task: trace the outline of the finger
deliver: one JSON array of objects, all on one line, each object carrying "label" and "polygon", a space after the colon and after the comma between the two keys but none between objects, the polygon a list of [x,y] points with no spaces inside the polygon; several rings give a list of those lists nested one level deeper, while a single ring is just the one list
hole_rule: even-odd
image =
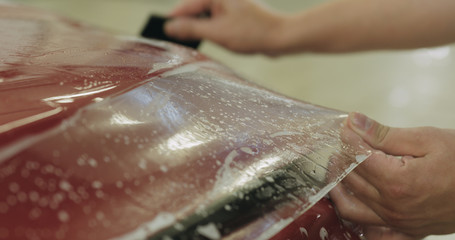
[{"label": "finger", "polygon": [[165,24],[165,31],[167,35],[183,40],[198,40],[206,38],[209,38],[212,30],[212,24],[209,19],[204,19],[188,18],[181,18],[175,19],[170,21]]},{"label": "finger", "polygon": [[394,128],[383,125],[359,113],[351,113],[348,118],[347,125],[363,138],[370,146],[376,149],[381,150],[388,154],[400,156],[406,155],[422,157],[428,153],[427,133],[425,129],[421,128],[411,128],[407,129],[401,128]]},{"label": "finger", "polygon": [[[361,163],[371,155],[375,150],[370,146],[355,132],[347,125],[347,119],[346,119],[341,130],[340,138],[343,143],[343,148],[347,153],[347,154],[355,156],[356,163]],[[337,159],[336,158],[333,165],[338,166],[344,162]]]},{"label": "finger", "polygon": [[355,196],[361,200],[368,205],[368,203],[372,202],[376,203],[380,200],[381,196],[378,190],[370,183],[362,177],[355,172],[352,172],[344,178],[342,182],[346,187],[348,191],[352,192]]},{"label": "finger", "polygon": [[[417,168],[420,160],[410,156],[401,157],[397,157],[385,154],[381,151],[373,151],[371,155],[353,171],[356,173],[376,188],[381,195],[388,194],[388,189],[392,186],[399,186],[409,180],[408,176],[410,172]],[[416,178],[414,181],[418,181]]]},{"label": "finger", "polygon": [[343,123],[340,136],[343,143],[348,144],[349,148],[349,149],[353,149],[356,153],[362,153],[366,155],[368,155],[368,151],[369,151],[373,150],[369,144],[364,141],[361,136],[350,127],[349,128],[348,119],[346,119]]},{"label": "finger", "polygon": [[193,16],[206,12],[210,10],[212,4],[212,0],[186,0],[181,2],[178,6],[177,5],[169,15],[172,17]]},{"label": "finger", "polygon": [[382,192],[377,188],[381,188],[382,184],[377,187],[366,180],[355,172],[351,172],[350,174],[343,179],[342,183],[345,187],[346,191],[352,195],[361,202],[368,208],[372,211],[379,217],[382,219],[381,215],[384,211],[384,207],[382,204]]},{"label": "finger", "polygon": [[377,225],[384,226],[385,224],[381,218],[370,208],[363,203],[353,195],[349,193],[343,184],[339,184],[329,193],[330,197],[335,204],[342,218],[351,221],[371,225]]}]

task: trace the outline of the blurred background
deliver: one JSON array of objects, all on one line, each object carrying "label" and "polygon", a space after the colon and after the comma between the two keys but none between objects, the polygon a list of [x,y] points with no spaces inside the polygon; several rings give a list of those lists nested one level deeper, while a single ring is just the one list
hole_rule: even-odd
[{"label": "blurred background", "polygon": [[[303,54],[274,58],[257,55],[239,55],[223,49],[209,42],[202,42],[201,52],[229,66],[246,79],[288,96],[316,104],[349,112],[354,111],[362,112],[385,124],[397,127],[432,126],[444,128],[455,128],[455,94],[452,93],[455,88],[455,45],[443,46],[435,48],[404,51],[383,51],[336,55],[320,54]],[[165,15],[178,1],[172,0],[12,0],[14,2],[46,9],[95,26],[118,35],[138,35],[151,13]],[[262,0],[275,8],[285,12],[296,12],[324,2],[323,0],[286,0],[280,1]],[[429,237],[425,240],[443,240],[455,239],[455,235],[450,236]]]}]

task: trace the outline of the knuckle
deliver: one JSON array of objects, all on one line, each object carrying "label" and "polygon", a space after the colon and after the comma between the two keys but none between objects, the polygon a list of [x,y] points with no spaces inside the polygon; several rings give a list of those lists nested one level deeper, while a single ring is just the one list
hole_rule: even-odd
[{"label": "knuckle", "polygon": [[411,195],[409,190],[407,186],[403,184],[396,183],[390,185],[385,188],[385,193],[388,198],[393,201],[406,199]]},{"label": "knuckle", "polygon": [[392,173],[391,179],[385,182],[383,190],[384,197],[389,200],[391,204],[395,204],[403,202],[408,202],[416,197],[418,193],[418,189],[413,182],[408,179],[411,179],[407,177],[407,171],[398,171]]}]

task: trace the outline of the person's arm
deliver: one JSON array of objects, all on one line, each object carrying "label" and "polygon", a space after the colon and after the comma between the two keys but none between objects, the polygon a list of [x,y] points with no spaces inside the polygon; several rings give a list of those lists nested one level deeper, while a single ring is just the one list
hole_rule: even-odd
[{"label": "person's arm", "polygon": [[367,227],[368,240],[391,239],[416,239],[435,234],[447,234],[455,232],[455,165],[455,130],[433,128],[429,127],[415,128],[393,128],[385,126],[358,113],[354,113],[348,118],[343,134],[343,139],[347,139],[354,134],[360,136],[373,153],[366,161],[361,164],[351,173],[330,194],[331,198],[335,203],[342,217],[360,224],[368,226],[384,226],[394,230],[385,232],[378,228]]},{"label": "person's arm", "polygon": [[[184,0],[180,6],[176,8],[172,15],[177,19],[166,26],[167,33],[173,36],[184,39],[207,39],[235,51],[244,52],[256,52],[275,55],[302,52],[342,52],[381,49],[396,49],[426,47],[445,44],[455,41],[455,1],[450,0],[337,0],[329,2],[294,15],[285,15],[274,11],[252,0]],[[212,17],[208,19],[197,19],[190,17],[205,11],[212,11]]]},{"label": "person's arm", "polygon": [[335,0],[297,15],[288,21],[289,30],[284,36],[282,45],[290,47],[285,52],[306,50],[328,52],[339,52],[380,49],[400,49],[424,47],[446,44],[455,41],[455,13],[455,1],[448,0]]}]

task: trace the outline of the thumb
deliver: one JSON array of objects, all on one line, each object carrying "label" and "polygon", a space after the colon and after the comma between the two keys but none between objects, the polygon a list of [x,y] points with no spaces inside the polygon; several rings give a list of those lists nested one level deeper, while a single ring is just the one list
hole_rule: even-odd
[{"label": "thumb", "polygon": [[384,152],[391,155],[402,156],[408,155],[418,157],[426,155],[428,143],[426,143],[425,128],[394,128],[383,125],[375,121],[360,113],[350,113],[346,124],[367,143],[373,148]]},{"label": "thumb", "polygon": [[182,40],[199,40],[207,37],[210,32],[210,26],[208,20],[202,19],[182,17],[183,18],[178,18],[168,21],[165,25],[165,33],[169,36]]}]

